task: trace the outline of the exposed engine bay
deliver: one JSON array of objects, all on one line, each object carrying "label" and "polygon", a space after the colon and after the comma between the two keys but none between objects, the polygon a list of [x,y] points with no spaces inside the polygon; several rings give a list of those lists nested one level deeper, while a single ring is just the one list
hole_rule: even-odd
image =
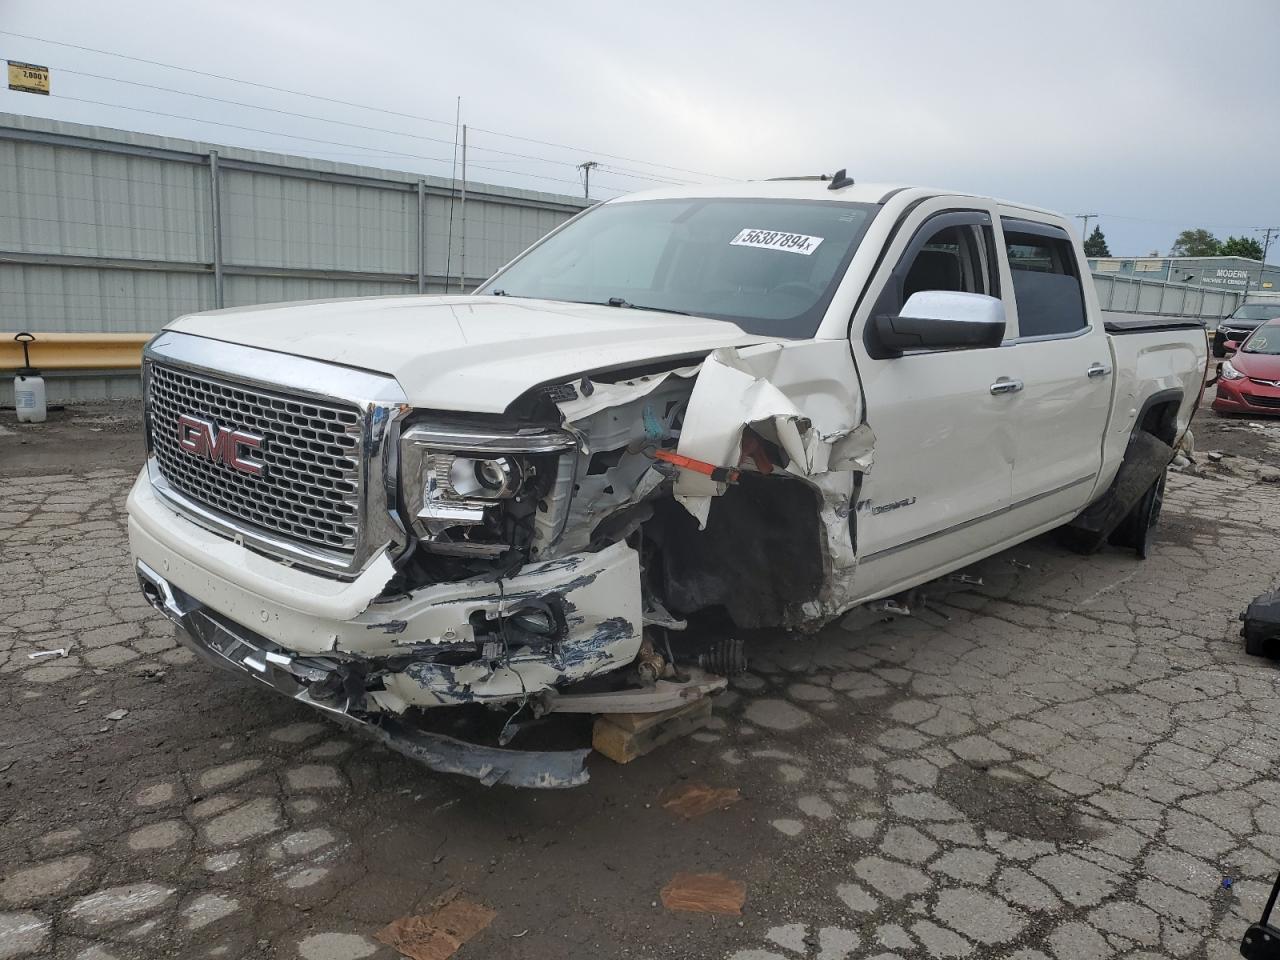
[{"label": "exposed engine bay", "polygon": [[[741,628],[817,626],[844,606],[838,575],[853,565],[856,490],[870,462],[870,431],[848,428],[849,407],[833,420],[828,409],[810,411],[817,420],[760,373],[794,352],[767,346],[715,351],[703,363],[662,370],[619,371],[533,389],[513,405],[512,418],[501,424],[473,420],[431,421],[406,426],[400,445],[404,496],[418,539],[400,561],[384,595],[395,596],[438,583],[473,579],[501,581],[526,566],[625,543],[638,554],[645,625],[663,631],[665,646],[692,615],[716,609]],[[537,648],[561,635],[569,612],[552,598],[534,601],[501,624],[474,623],[478,643],[521,641]]]}]

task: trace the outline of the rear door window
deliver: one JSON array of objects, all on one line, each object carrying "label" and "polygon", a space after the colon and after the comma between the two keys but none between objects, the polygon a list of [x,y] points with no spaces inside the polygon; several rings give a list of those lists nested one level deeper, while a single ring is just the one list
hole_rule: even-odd
[{"label": "rear door window", "polygon": [[1019,320],[1019,337],[1070,336],[1085,328],[1087,323],[1080,272],[1073,247],[1065,231],[1048,225],[1006,219],[1002,221]]}]

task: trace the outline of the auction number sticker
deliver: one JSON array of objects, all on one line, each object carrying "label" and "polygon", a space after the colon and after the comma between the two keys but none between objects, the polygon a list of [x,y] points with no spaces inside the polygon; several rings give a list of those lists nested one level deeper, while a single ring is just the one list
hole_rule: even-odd
[{"label": "auction number sticker", "polygon": [[808,256],[813,253],[823,241],[824,238],[785,232],[764,230],[755,228],[745,228],[731,241],[730,245],[767,249],[795,253]]}]

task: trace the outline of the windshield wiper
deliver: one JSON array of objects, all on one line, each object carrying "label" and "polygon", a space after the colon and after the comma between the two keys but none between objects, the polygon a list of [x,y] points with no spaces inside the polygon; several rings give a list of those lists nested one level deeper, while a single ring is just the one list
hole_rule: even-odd
[{"label": "windshield wiper", "polygon": [[653,306],[643,305],[638,305],[627,301],[621,297],[612,297],[607,300],[607,305],[613,307],[655,312],[661,312],[680,315],[690,316],[691,314],[685,311]]}]

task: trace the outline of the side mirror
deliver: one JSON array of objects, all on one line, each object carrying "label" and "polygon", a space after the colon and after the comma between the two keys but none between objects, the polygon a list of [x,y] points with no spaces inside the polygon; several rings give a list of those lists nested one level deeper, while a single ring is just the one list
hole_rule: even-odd
[{"label": "side mirror", "polygon": [[886,351],[895,356],[907,350],[924,349],[960,349],[998,346],[1003,340],[1005,328],[1005,312],[1002,300],[981,294],[949,291],[922,291],[911,295],[898,316],[881,315],[873,318],[876,337]]},{"label": "side mirror", "polygon": [[1223,346],[1225,351],[1233,352],[1233,353],[1238,351],[1240,347],[1240,342],[1233,340],[1226,340]]}]

